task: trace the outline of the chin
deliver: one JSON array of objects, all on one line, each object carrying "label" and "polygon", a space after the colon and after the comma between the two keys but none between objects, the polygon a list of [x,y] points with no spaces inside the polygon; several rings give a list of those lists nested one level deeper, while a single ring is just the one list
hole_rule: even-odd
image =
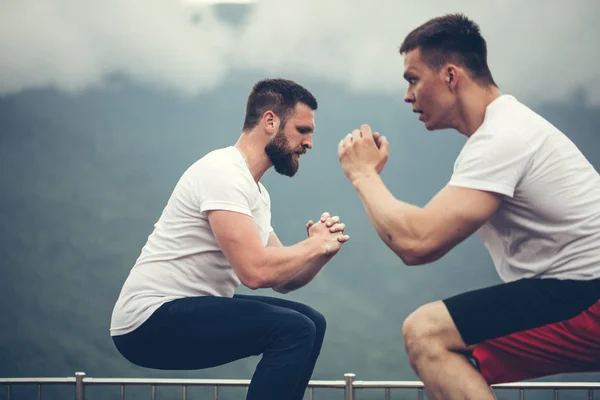
[{"label": "chin", "polygon": [[429,131],[432,131],[440,129],[436,127],[435,124],[430,123],[426,122],[424,124],[425,129]]},{"label": "chin", "polygon": [[281,173],[281,175],[286,176],[292,178],[290,177],[294,177],[297,171],[298,170],[291,170],[293,171],[288,170],[283,173]]},{"label": "chin", "polygon": [[424,127],[429,131],[435,131],[439,130],[448,129],[449,127],[444,124],[433,122],[435,121],[426,121],[428,122],[424,122]]},{"label": "chin", "polygon": [[299,168],[298,164],[285,163],[283,164],[276,164],[274,165],[275,171],[281,175],[285,176],[292,177],[296,174]]}]

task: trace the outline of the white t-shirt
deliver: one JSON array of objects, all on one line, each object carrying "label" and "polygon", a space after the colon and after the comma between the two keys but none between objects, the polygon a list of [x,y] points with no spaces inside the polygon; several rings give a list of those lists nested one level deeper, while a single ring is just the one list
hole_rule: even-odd
[{"label": "white t-shirt", "polygon": [[600,175],[568,137],[543,118],[509,95],[502,95],[488,106],[483,124],[467,141],[457,158],[449,185],[478,189],[503,194],[503,199],[499,210],[477,231],[489,252],[499,275],[506,282],[530,277],[587,280],[600,278]]},{"label": "white t-shirt", "polygon": [[178,182],[168,202],[126,280],[113,310],[110,331],[112,336],[125,334],[136,329],[158,308],[166,302],[180,298],[196,296],[211,296],[232,297],[240,281],[218,245],[211,230],[206,213],[210,210],[228,210],[249,215],[254,219],[263,244],[267,245],[271,228],[270,198],[266,188],[261,184],[255,182],[241,153],[234,146],[210,152],[187,169]]}]

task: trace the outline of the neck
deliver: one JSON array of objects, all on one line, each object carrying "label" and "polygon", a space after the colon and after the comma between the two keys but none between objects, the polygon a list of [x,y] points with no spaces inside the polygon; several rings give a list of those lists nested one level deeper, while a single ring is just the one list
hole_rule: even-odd
[{"label": "neck", "polygon": [[488,105],[496,99],[502,94],[498,88],[494,86],[484,87],[472,83],[470,88],[464,94],[459,101],[459,117],[455,127],[456,130],[469,138],[483,123]]},{"label": "neck", "polygon": [[253,132],[248,133],[242,133],[235,145],[235,146],[240,152],[244,158],[252,176],[256,183],[258,183],[264,174],[272,165],[264,150],[265,144],[254,140]]}]

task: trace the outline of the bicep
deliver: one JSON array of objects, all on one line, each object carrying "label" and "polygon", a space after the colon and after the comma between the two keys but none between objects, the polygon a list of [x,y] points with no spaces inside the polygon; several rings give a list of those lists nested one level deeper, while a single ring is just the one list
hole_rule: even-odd
[{"label": "bicep", "polygon": [[254,221],[251,217],[245,214],[232,211],[220,210],[208,211],[208,219],[213,234],[223,253],[242,282],[247,285],[248,281],[252,279],[252,266],[257,264],[264,248],[258,230]]},{"label": "bicep", "polygon": [[478,230],[497,210],[501,202],[502,197],[498,193],[454,186],[445,186],[421,211],[421,217],[419,222],[425,229],[425,240],[433,251],[454,246]]}]

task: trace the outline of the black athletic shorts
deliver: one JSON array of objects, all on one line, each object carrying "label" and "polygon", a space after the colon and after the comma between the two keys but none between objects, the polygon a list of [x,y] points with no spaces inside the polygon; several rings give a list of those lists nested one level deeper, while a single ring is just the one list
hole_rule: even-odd
[{"label": "black athletic shorts", "polygon": [[443,300],[464,342],[468,345],[476,345],[473,355],[488,383],[511,382],[559,373],[574,372],[600,371],[600,280],[583,281],[550,279],[523,279],[497,285],[460,294]]}]

